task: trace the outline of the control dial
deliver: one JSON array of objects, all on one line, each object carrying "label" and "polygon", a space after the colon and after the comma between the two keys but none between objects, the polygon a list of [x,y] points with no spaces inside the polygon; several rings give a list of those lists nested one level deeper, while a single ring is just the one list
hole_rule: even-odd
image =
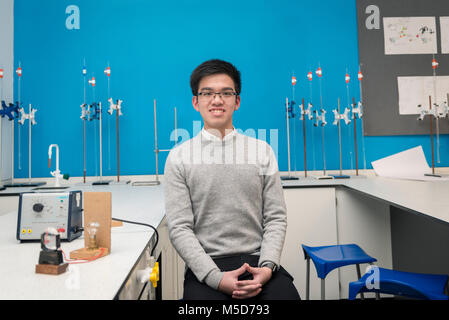
[{"label": "control dial", "polygon": [[33,209],[34,211],[39,213],[42,212],[42,211],[44,207],[44,205],[40,203],[36,203],[33,205]]}]

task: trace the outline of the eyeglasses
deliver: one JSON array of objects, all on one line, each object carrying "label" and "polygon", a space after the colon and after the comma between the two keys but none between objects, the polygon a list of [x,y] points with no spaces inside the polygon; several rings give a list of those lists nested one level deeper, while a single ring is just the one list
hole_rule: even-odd
[{"label": "eyeglasses", "polygon": [[220,98],[225,99],[229,99],[237,95],[237,93],[232,91],[216,92],[208,91],[204,91],[206,92],[200,92],[199,91],[198,96],[203,98],[201,99],[208,100],[215,99],[216,95],[219,95]]}]

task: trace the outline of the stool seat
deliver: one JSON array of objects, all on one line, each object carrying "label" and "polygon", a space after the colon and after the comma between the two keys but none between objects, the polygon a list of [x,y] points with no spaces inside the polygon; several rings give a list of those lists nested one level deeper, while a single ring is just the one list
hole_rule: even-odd
[{"label": "stool seat", "polygon": [[[349,284],[349,299],[353,301],[358,293],[367,292],[385,293],[390,294],[403,296],[422,299],[439,300],[448,300],[449,297],[443,293],[448,281],[448,275],[440,275],[415,273],[386,269],[373,266],[362,278]],[[371,284],[369,290],[366,286],[367,282]],[[370,277],[374,280],[368,279]]]},{"label": "stool seat", "polygon": [[356,244],[346,244],[342,245],[337,245],[313,247],[302,245],[306,257],[309,256],[312,260],[315,266],[319,278],[324,279],[328,273],[337,268],[348,265],[367,263],[371,263],[377,261],[376,259],[368,255]]}]

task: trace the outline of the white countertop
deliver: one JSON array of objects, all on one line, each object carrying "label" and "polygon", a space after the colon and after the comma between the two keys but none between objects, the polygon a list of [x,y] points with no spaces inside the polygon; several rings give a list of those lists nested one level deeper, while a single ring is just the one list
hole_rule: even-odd
[{"label": "white countertop", "polygon": [[[91,262],[79,264],[71,264],[67,272],[58,276],[35,274],[35,266],[38,262],[40,243],[21,243],[16,240],[17,212],[11,212],[0,217],[0,299],[113,299],[154,233],[152,229],[148,227],[128,224],[124,223],[122,227],[112,228],[111,239],[111,254]],[[112,217],[150,224],[157,228],[164,216],[163,186],[150,186],[112,185],[110,186],[75,186],[65,190],[72,190],[112,192]],[[84,247],[84,241],[81,237],[71,242],[62,242],[61,247],[68,258],[70,251]]]},{"label": "white countertop", "polygon": [[351,178],[347,179],[318,180],[311,177],[294,180],[288,180],[282,181],[283,186],[288,188],[301,187],[315,187],[338,186],[343,186],[348,188],[389,203],[400,208],[422,214],[449,224],[449,181],[426,181],[406,180],[378,177],[351,176]]}]

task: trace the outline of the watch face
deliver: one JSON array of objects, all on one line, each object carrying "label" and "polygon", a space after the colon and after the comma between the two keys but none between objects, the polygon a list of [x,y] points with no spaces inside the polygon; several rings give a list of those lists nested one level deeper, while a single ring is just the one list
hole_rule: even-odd
[{"label": "watch face", "polygon": [[266,263],[262,266],[269,268],[274,272],[276,269],[276,265],[274,263],[268,262],[270,263]]}]

